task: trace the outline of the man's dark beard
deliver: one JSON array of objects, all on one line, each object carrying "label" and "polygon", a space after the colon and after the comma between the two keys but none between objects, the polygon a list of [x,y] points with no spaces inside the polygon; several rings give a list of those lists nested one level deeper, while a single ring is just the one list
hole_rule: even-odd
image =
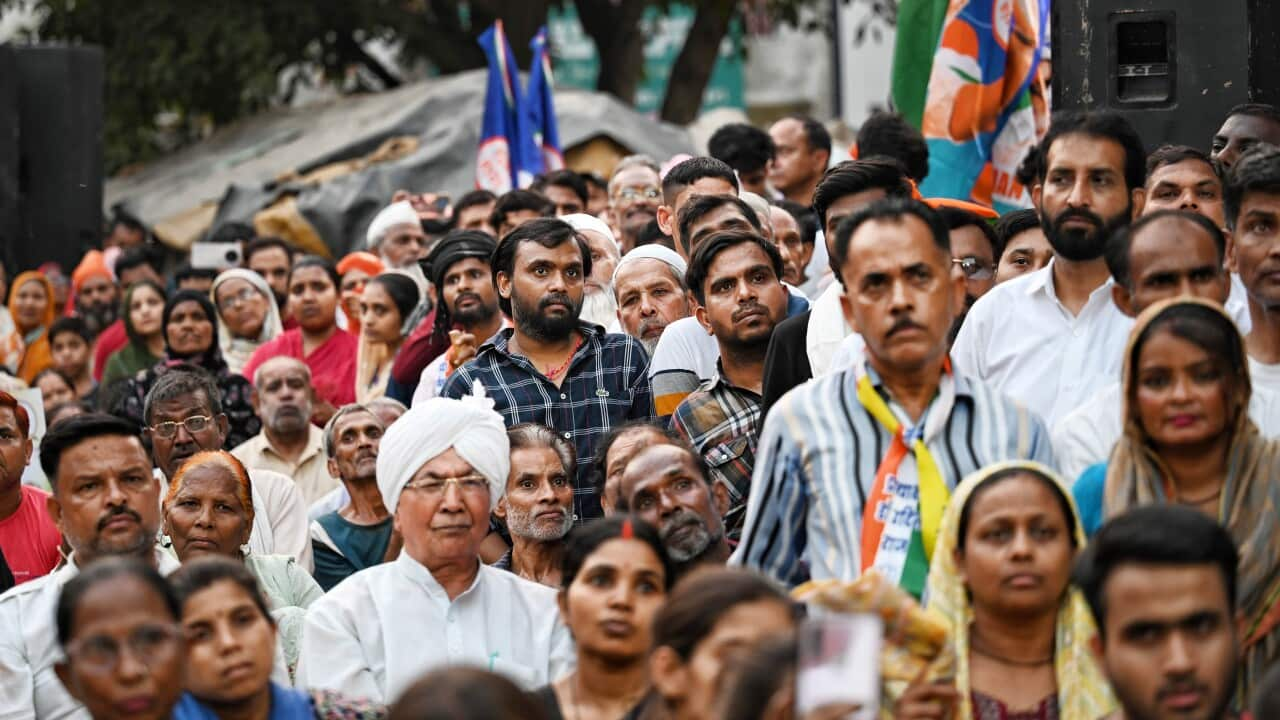
[{"label": "man's dark beard", "polygon": [[118,308],[113,302],[102,305],[90,305],[79,308],[79,315],[92,336],[96,337],[107,327],[116,321],[118,314]]},{"label": "man's dark beard", "polygon": [[473,294],[459,295],[454,301],[455,307],[462,298],[474,298],[477,302],[469,308],[461,310],[453,309],[451,313],[451,319],[465,327],[473,327],[489,321],[498,311],[498,307],[494,305],[486,305],[479,296]]},{"label": "man's dark beard", "polygon": [[[579,321],[578,317],[582,307],[582,301],[575,302],[566,294],[550,294],[543,297],[534,305],[527,304],[514,292],[512,298],[514,321],[522,333],[540,341],[547,342],[566,339],[578,327]],[[554,303],[561,303],[571,311],[559,317],[549,317],[544,314],[545,308]]]},{"label": "man's dark beard", "polygon": [[[1099,259],[1103,254],[1107,240],[1113,233],[1129,224],[1131,219],[1132,205],[1128,204],[1122,212],[1107,220],[1084,208],[1069,208],[1060,213],[1056,218],[1051,219],[1042,207],[1039,211],[1040,219],[1048,241],[1056,253],[1066,260],[1081,262]],[[1092,231],[1066,230],[1061,227],[1065,221],[1076,218],[1087,220],[1094,226]]]}]

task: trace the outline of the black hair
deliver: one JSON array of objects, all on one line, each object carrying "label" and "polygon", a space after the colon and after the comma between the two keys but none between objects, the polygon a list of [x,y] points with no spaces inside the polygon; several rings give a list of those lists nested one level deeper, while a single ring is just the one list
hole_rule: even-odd
[{"label": "black hair", "polygon": [[1032,477],[1051,491],[1061,509],[1069,540],[1073,548],[1077,548],[1076,530],[1078,519],[1069,500],[1059,485],[1039,470],[1029,467],[1011,467],[993,473],[972,490],[960,513],[958,524],[957,550],[963,552],[965,548],[967,532],[970,524],[972,507],[980,496],[1003,481],[1024,475]]},{"label": "black hair", "polygon": [[904,166],[909,177],[917,182],[922,182],[929,173],[929,150],[922,133],[906,121],[902,114],[880,111],[874,113],[863,122],[856,135],[858,153],[860,157],[886,156],[896,159]]},{"label": "black hair", "polygon": [[737,177],[732,168],[724,162],[712,157],[701,156],[688,159],[669,169],[662,181],[663,204],[674,206],[676,197],[687,187],[704,178],[719,178],[729,183],[736,193],[740,187]]},{"label": "black hair", "polygon": [[74,624],[76,612],[87,593],[95,586],[120,577],[127,577],[136,579],[159,596],[175,623],[180,619],[180,606],[173,590],[157,570],[136,557],[126,556],[113,556],[103,558],[92,563],[66,582],[59,593],[55,616],[57,638],[60,645],[64,647],[73,639],[76,629]]},{"label": "black hair", "polygon": [[1264,103],[1245,103],[1236,105],[1229,110],[1226,116],[1227,119],[1238,115],[1242,115],[1261,118],[1280,125],[1280,109],[1273,105]]},{"label": "black hair", "polygon": [[75,316],[64,316],[54,321],[47,330],[46,337],[51,346],[57,335],[65,333],[73,333],[81,337],[86,343],[91,345],[93,341],[93,336],[82,318]]},{"label": "black hair", "polygon": [[725,702],[719,720],[762,720],[764,712],[778,691],[793,680],[797,665],[798,647],[796,635],[791,633],[780,637],[765,639],[749,649],[745,655],[737,659],[720,693]]},{"label": "black hair", "polygon": [[665,589],[669,591],[674,583],[677,571],[669,557],[657,529],[643,520],[627,515],[616,515],[611,517],[599,519],[572,529],[566,539],[561,564],[562,576],[561,589],[568,589],[589,557],[603,544],[617,538],[632,537],[648,545],[663,565]]},{"label": "black hair", "polygon": [[1015,179],[1030,192],[1031,189],[1042,175],[1042,168],[1044,161],[1044,150],[1042,145],[1034,144],[1027,151],[1015,171]]},{"label": "black hair", "polygon": [[782,209],[792,216],[796,222],[799,230],[801,242],[807,245],[814,245],[819,228],[817,216],[813,209],[790,200],[780,199],[773,201],[773,205]]},{"label": "black hair", "polygon": [[1104,248],[1104,259],[1108,269],[1117,284],[1131,291],[1134,289],[1131,271],[1131,248],[1134,236],[1148,226],[1166,220],[1172,219],[1192,224],[1207,233],[1213,241],[1219,268],[1225,256],[1226,239],[1221,229],[1214,223],[1199,213],[1182,210],[1160,210],[1142,216],[1131,224],[1118,230],[1107,239]]},{"label": "black hair", "polygon": [[768,133],[754,126],[743,123],[730,123],[719,128],[712,134],[708,142],[708,155],[722,161],[740,173],[754,172],[764,167],[775,157],[776,151],[774,143]]},{"label": "black hair", "polygon": [[496,231],[499,231],[508,213],[525,210],[537,212],[541,217],[553,217],[555,212],[555,206],[550,200],[540,193],[523,189],[514,189],[498,197],[490,217],[490,223]]},{"label": "black hair", "polygon": [[131,231],[141,233],[144,237],[144,241],[148,239],[149,233],[146,227],[141,220],[118,205],[113,208],[112,216],[108,222],[106,231],[108,235],[115,230],[116,226],[122,226]]},{"label": "black hair", "polygon": [[577,173],[584,183],[589,186],[593,186],[600,190],[602,190],[608,193],[608,182],[603,176],[596,172],[587,171]]},{"label": "black hair", "polygon": [[80,400],[61,402],[51,407],[46,415],[46,421],[47,427],[51,427],[59,421],[58,416],[64,412],[74,409],[78,411],[76,415],[70,416],[67,418],[94,412],[93,406],[88,402]]},{"label": "black hair", "polygon": [[893,197],[879,200],[859,210],[842,221],[836,230],[834,242],[834,252],[831,258],[831,267],[838,277],[847,257],[852,236],[862,224],[872,221],[889,220],[899,222],[912,215],[924,222],[929,229],[937,247],[942,250],[950,257],[950,245],[949,232],[941,217],[927,205],[914,199]]},{"label": "black hair", "polygon": [[[246,262],[251,254],[250,249],[256,250],[265,247],[280,246],[276,244],[285,242],[279,238],[261,238],[269,242],[263,244],[253,245],[258,238],[256,231],[252,225],[240,222],[226,222],[207,232],[206,241],[216,243],[242,242],[247,244],[244,250],[244,258]],[[288,254],[292,255],[292,249],[286,245],[282,247]]]},{"label": "black hair", "polygon": [[[1131,373],[1136,373],[1139,356],[1149,339],[1159,332],[1165,331],[1200,348],[1212,358],[1222,358],[1224,365],[1221,369],[1233,385],[1243,383],[1243,388],[1232,388],[1238,391],[1244,389],[1246,398],[1250,387],[1247,358],[1243,340],[1234,322],[1220,311],[1198,302],[1178,302],[1169,305],[1159,312],[1133,341],[1129,365]],[[1132,394],[1136,389],[1136,384],[1125,378],[1126,390]],[[1248,412],[1242,406],[1237,412]],[[1134,402],[1131,394],[1130,404]]]},{"label": "black hair", "polygon": [[279,237],[270,236],[266,237],[257,237],[251,234],[248,241],[243,250],[243,263],[246,268],[254,255],[263,250],[274,248],[282,250],[286,255],[289,261],[292,262],[296,253],[295,249],[286,241]]},{"label": "black hair", "polygon": [[686,285],[701,305],[706,305],[706,295],[704,285],[708,278],[711,265],[720,253],[730,248],[743,244],[754,244],[765,253],[777,280],[781,283],[783,261],[780,253],[775,244],[766,240],[759,233],[742,231],[720,231],[712,234],[698,245],[688,263],[685,278]]},{"label": "black hair", "polygon": [[1228,228],[1234,229],[1246,195],[1251,192],[1258,192],[1270,194],[1280,194],[1280,147],[1259,143],[1247,151],[1236,161],[1228,175],[1224,190],[1224,209]]},{"label": "black hair", "polygon": [[212,281],[218,276],[219,271],[213,268],[196,268],[185,262],[174,271],[174,281],[179,284],[185,280],[192,279],[206,279]]},{"label": "black hair", "polygon": [[171,587],[179,609],[179,618],[188,600],[197,593],[223,581],[230,581],[244,591],[269,624],[276,625],[270,609],[256,578],[243,562],[238,562],[230,558],[219,556],[202,556],[182,563],[180,567],[167,578]]},{"label": "black hair", "polygon": [[[499,241],[490,262],[495,290],[497,289],[497,275],[504,272],[508,278],[514,277],[515,263],[519,245],[528,242],[536,243],[547,249],[555,248],[567,242],[574,242],[582,258],[582,278],[590,277],[592,268],[590,251],[582,235],[566,222],[556,218],[540,218],[525,223],[509,233]],[[498,293],[499,307],[509,318],[512,312],[511,301]]]},{"label": "black hair", "polygon": [[567,188],[577,196],[585,206],[589,198],[589,191],[585,182],[578,173],[565,169],[560,169],[542,175],[530,186],[531,190],[545,195],[544,189],[549,186],[554,186]]},{"label": "black hair", "polygon": [[112,415],[93,413],[70,418],[49,429],[41,440],[39,452],[40,466],[51,483],[55,485],[61,458],[65,451],[83,442],[97,437],[116,436],[141,440],[139,428],[132,423]]},{"label": "black hair", "polygon": [[37,387],[41,379],[48,375],[55,376],[65,383],[74,393],[76,387],[74,379],[61,370],[51,366],[41,369],[32,379],[31,384],[32,387]]},{"label": "black hair", "polygon": [[1071,580],[1084,594],[1099,628],[1099,639],[1105,642],[1105,584],[1113,572],[1126,565],[1153,565],[1169,567],[1197,565],[1214,565],[1220,571],[1232,613],[1236,605],[1239,556],[1232,538],[1220,524],[1195,509],[1175,504],[1154,504],[1137,507],[1107,521],[1097,532],[1077,560]]},{"label": "black hair", "polygon": [[994,227],[998,242],[1002,250],[1001,255],[1012,239],[1023,232],[1040,226],[1040,220],[1038,211],[1032,208],[1010,211],[998,219]]},{"label": "black hair", "polygon": [[383,288],[391,298],[400,315],[402,325],[407,321],[420,301],[420,292],[416,282],[407,275],[400,273],[381,273],[368,281],[377,284]]},{"label": "black hair", "polygon": [[828,209],[842,197],[881,187],[889,197],[912,197],[911,184],[901,163],[891,158],[883,157],[869,158],[843,162],[827,170],[816,186],[813,196],[813,208],[818,217],[822,229],[826,229]]},{"label": "black hair", "polygon": [[980,230],[991,247],[994,259],[998,263],[1003,251],[1003,247],[990,221],[967,209],[944,205],[935,209],[950,231],[966,227],[974,227]]},{"label": "black hair", "polygon": [[477,189],[468,192],[461,196],[453,205],[453,214],[455,221],[461,211],[470,207],[488,204],[497,201],[497,195],[487,189]]},{"label": "black hair", "polygon": [[158,276],[161,272],[160,262],[158,258],[153,245],[143,245],[126,249],[119,254],[112,269],[117,279],[125,272],[145,265],[151,268]]},{"label": "black hair", "polygon": [[193,406],[197,404],[196,393],[202,394],[208,404],[211,415],[216,416],[223,412],[221,394],[212,375],[196,365],[181,363],[168,367],[165,373],[159,375],[144,398],[143,417],[145,424],[150,425],[157,404],[174,400],[183,400],[188,404]]},{"label": "black hair", "polygon": [[795,605],[782,589],[767,579],[750,571],[736,568],[718,567],[702,569],[690,574],[678,583],[654,618],[652,632],[652,648],[669,647],[685,662],[689,660],[698,646],[712,631],[725,614],[738,605],[772,601],[795,611]]},{"label": "black hair", "polygon": [[179,304],[186,302],[194,302],[201,307],[212,327],[210,346],[205,352],[211,352],[219,347],[217,339],[218,335],[219,317],[215,308],[207,293],[202,293],[192,289],[180,289],[167,298],[162,313],[162,335],[165,340],[166,354],[171,354],[167,332],[169,327],[171,316]]},{"label": "black hair", "polygon": [[1087,111],[1068,110],[1055,112],[1052,117],[1050,126],[1040,145],[1043,156],[1042,161],[1038,163],[1036,181],[1043,184],[1047,175],[1049,154],[1055,141],[1060,138],[1071,135],[1081,135],[1113,141],[1120,145],[1125,154],[1123,174],[1128,190],[1144,187],[1146,153],[1140,136],[1129,121],[1119,114],[1109,110]]},{"label": "black hair", "polygon": [[289,276],[289,283],[291,286],[293,277],[299,270],[310,267],[318,267],[322,269],[332,282],[335,291],[340,291],[341,285],[341,277],[332,261],[317,255],[305,255],[293,262]]},{"label": "black hair", "polygon": [[681,210],[676,220],[682,245],[687,252],[691,250],[689,232],[693,224],[709,214],[726,205],[733,205],[741,212],[752,227],[758,232],[763,232],[761,221],[753,208],[736,195],[699,195],[692,198]]},{"label": "black hair", "polygon": [[603,497],[607,476],[607,468],[608,454],[615,443],[624,436],[636,431],[643,430],[651,431],[673,444],[683,444],[684,440],[667,426],[649,420],[637,419],[613,427],[597,445],[595,454],[591,461],[592,479],[594,489],[597,497]]},{"label": "black hair", "polygon": [[647,223],[637,235],[636,244],[637,247],[649,244],[659,244],[674,249],[674,242],[672,238],[664,233],[655,218]]},{"label": "black hair", "polygon": [[1178,163],[1188,160],[1200,161],[1209,167],[1216,175],[1218,169],[1207,154],[1196,148],[1185,145],[1164,144],[1158,147],[1149,154],[1146,160],[1145,170],[1148,180],[1154,171],[1161,167]]},{"label": "black hair", "polygon": [[812,150],[823,150],[830,154],[832,149],[832,141],[829,133],[823,124],[812,117],[800,114],[791,114],[782,119],[798,120],[802,125],[808,146]]},{"label": "black hair", "polygon": [[387,713],[386,720],[549,720],[545,706],[531,694],[525,692],[506,677],[474,667],[452,666],[438,669],[428,673],[408,687]]}]

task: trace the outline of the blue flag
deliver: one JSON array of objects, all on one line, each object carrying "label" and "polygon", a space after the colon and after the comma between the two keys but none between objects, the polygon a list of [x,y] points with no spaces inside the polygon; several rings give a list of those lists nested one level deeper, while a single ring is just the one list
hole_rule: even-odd
[{"label": "blue flag", "polygon": [[534,171],[531,162],[529,168],[531,172],[546,172],[564,168],[564,162],[558,132],[558,127],[553,99],[553,74],[548,49],[546,27],[542,26],[535,35],[530,45],[533,55],[526,95],[529,126],[532,132],[533,145],[539,155],[539,167]]},{"label": "blue flag", "polygon": [[502,21],[498,20],[478,38],[487,57],[489,69],[481,134],[477,157],[476,186],[500,194],[529,183],[532,179],[525,156],[533,148],[530,133],[521,131],[527,121],[522,116],[524,102],[519,84],[518,71],[513,54],[504,31]]}]

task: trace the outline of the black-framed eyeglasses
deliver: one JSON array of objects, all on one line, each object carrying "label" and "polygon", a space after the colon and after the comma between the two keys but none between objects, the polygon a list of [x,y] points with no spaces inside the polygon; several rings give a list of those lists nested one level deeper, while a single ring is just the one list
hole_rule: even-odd
[{"label": "black-framed eyeglasses", "polygon": [[162,438],[170,438],[175,436],[180,425],[186,428],[189,433],[194,434],[205,430],[214,421],[214,416],[190,416],[179,422],[163,422],[150,426],[150,431],[155,435]]},{"label": "black-framed eyeglasses", "polygon": [[970,280],[991,280],[994,276],[995,267],[974,256],[968,256],[960,258],[954,258],[952,262],[960,267],[966,278]]}]

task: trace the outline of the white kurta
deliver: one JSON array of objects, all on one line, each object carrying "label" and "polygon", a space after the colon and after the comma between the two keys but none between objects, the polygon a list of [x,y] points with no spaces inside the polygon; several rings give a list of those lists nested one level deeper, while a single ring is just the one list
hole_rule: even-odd
[{"label": "white kurta", "polygon": [[389,704],[425,673],[442,666],[472,665],[498,672],[529,690],[545,685],[572,671],[576,660],[573,641],[558,612],[555,590],[481,563],[473,585],[452,601],[427,568],[403,552],[396,561],[372,567],[352,575],[310,606],[305,618],[296,683],[300,688],[325,689]]},{"label": "white kurta", "polygon": [[[63,654],[58,644],[55,620],[56,607],[63,586],[78,574],[79,569],[74,562],[68,562],[53,573],[15,587],[0,597],[0,720],[61,720],[66,719],[89,720],[89,715],[82,705],[68,694],[55,673],[54,664],[62,659]],[[156,552],[158,568],[162,575],[167,575],[178,568],[177,560],[158,548]]]}]

